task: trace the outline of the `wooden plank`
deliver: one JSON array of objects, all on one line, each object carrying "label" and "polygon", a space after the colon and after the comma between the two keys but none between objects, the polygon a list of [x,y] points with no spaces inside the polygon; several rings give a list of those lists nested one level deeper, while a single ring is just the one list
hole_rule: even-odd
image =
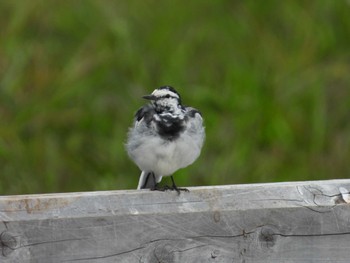
[{"label": "wooden plank", "polygon": [[179,197],[175,192],[127,191],[118,191],[8,196],[0,196],[0,262],[129,262],[286,262],[349,262],[350,220],[350,208],[347,194],[350,189],[350,180],[319,181],[201,187],[190,188],[190,193],[182,193]]}]

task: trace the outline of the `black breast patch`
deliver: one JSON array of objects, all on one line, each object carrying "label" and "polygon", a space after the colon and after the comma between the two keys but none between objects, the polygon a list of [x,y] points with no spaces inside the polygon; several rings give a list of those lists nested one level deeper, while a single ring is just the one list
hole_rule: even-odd
[{"label": "black breast patch", "polygon": [[158,128],[158,132],[160,136],[167,140],[173,140],[179,137],[179,136],[184,129],[185,128],[184,124],[184,120],[170,115],[158,115],[160,120],[156,120],[157,128]]}]

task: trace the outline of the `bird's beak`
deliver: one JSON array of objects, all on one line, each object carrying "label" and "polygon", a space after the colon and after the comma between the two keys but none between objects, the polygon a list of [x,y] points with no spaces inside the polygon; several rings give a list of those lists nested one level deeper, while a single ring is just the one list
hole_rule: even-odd
[{"label": "bird's beak", "polygon": [[156,100],[156,96],[155,96],[151,94],[150,95],[146,95],[141,98],[143,98],[149,100]]}]

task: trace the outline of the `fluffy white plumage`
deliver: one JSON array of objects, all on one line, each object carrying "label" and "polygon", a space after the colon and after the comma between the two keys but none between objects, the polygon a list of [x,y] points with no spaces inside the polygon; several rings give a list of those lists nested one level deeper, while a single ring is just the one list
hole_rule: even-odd
[{"label": "fluffy white plumage", "polygon": [[179,169],[186,167],[194,162],[200,154],[205,136],[205,131],[203,125],[203,120],[200,113],[195,108],[182,106],[179,94],[173,88],[166,86],[155,90],[152,94],[144,97],[145,98],[151,100],[151,103],[143,107],[136,113],[134,125],[129,131],[126,147],[128,153],[130,157],[142,171],[139,181],[137,189],[143,189],[150,173],[154,174],[155,183],[159,183],[163,176],[169,176]]}]

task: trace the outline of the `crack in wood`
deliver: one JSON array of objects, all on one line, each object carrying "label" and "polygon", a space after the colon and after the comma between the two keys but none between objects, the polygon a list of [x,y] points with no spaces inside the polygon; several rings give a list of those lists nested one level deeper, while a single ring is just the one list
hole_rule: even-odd
[{"label": "crack in wood", "polygon": [[173,253],[181,253],[189,251],[195,249],[202,247],[204,247],[208,245],[206,244],[202,244],[204,245],[200,245],[193,247],[191,247],[186,249],[180,250],[175,250],[171,252]]},{"label": "crack in wood", "polygon": [[350,230],[349,232],[333,233],[314,234],[290,234],[274,233],[271,235],[276,235],[284,237],[318,237],[335,236],[350,235]]},{"label": "crack in wood", "polygon": [[26,247],[29,247],[48,244],[55,243],[57,243],[73,241],[77,241],[86,240],[83,238],[72,238],[70,239],[54,240],[45,241],[33,243],[29,243],[24,245],[22,245],[18,248]]},{"label": "crack in wood", "polygon": [[79,258],[67,260],[61,261],[64,262],[71,262],[82,261],[98,259],[104,259],[114,257],[131,253],[145,248],[141,246],[130,250],[124,251],[118,253],[102,256],[91,257],[83,258]]}]

